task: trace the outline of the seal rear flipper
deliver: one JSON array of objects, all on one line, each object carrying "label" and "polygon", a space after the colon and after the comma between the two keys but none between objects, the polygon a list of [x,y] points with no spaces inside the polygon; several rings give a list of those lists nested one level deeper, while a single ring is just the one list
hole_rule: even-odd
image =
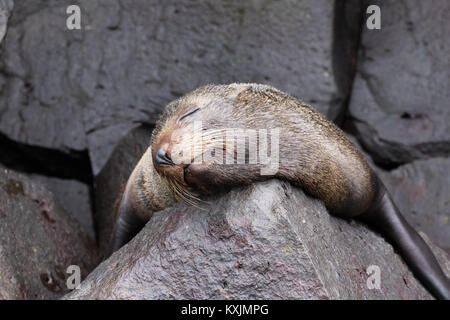
[{"label": "seal rear flipper", "polygon": [[428,291],[437,298],[446,300],[450,299],[450,280],[444,273],[431,250],[421,237],[409,224],[392,201],[384,186],[380,182],[380,192],[375,204],[370,211],[356,217],[358,219],[376,228],[382,235],[386,237],[403,258],[413,273],[421,282]]}]

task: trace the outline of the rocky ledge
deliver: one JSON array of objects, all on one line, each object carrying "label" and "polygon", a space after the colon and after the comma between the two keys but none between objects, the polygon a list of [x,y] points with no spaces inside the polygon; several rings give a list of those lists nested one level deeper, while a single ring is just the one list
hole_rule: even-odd
[{"label": "rocky ledge", "polygon": [[[80,288],[66,295],[64,299],[432,299],[430,295],[414,277],[392,247],[377,234],[362,224],[330,216],[320,201],[312,199],[287,183],[274,180],[234,190],[197,208],[179,204],[156,214],[138,235],[130,242],[97,267],[81,284]],[[380,288],[369,289],[370,277],[366,270],[371,266],[380,272]],[[450,273],[450,261],[444,252],[433,245],[427,239],[445,270]]]}]

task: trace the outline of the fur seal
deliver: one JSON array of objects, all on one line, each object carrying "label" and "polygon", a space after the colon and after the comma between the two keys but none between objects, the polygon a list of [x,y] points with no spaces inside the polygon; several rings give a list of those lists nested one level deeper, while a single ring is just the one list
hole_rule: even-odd
[{"label": "fur seal", "polygon": [[[273,178],[283,179],[301,188],[310,195],[321,200],[331,214],[344,218],[352,218],[360,220],[379,231],[399,252],[415,275],[434,296],[441,299],[450,299],[450,283],[426,243],[402,216],[388,194],[385,187],[358,150],[339,128],[311,107],[297,99],[268,85],[238,84],[204,86],[168,104],[152,135],[150,145],[132,173],[116,205],[116,223],[111,250],[115,251],[131,239],[151,217],[152,213],[173,205],[179,198],[194,204],[196,198],[228,190],[233,187]],[[277,141],[278,166],[276,171],[261,174],[268,162],[251,163],[252,150],[260,145],[265,150],[274,146]],[[236,137],[246,139],[242,162],[225,162],[227,157],[239,157],[237,148],[223,139],[225,131],[230,128],[245,129],[234,131]],[[255,140],[241,134],[256,129],[266,130]],[[272,132],[276,129],[278,140],[269,139],[268,131]],[[205,155],[209,155],[211,161],[204,161]],[[262,144],[263,137],[271,141]],[[201,121],[200,129],[194,126]]]}]

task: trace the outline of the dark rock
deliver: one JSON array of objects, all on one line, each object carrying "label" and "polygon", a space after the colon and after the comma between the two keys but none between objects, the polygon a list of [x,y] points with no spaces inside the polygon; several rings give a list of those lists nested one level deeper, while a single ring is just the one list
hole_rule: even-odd
[{"label": "dark rock", "polygon": [[350,114],[358,131],[359,138],[377,163],[387,167],[433,156],[450,156],[450,110],[449,106],[450,92],[450,42],[447,37],[450,32],[450,3],[444,0],[428,3],[418,0],[402,0],[400,1],[370,1],[370,4],[378,4],[381,9],[381,30],[370,30],[363,25],[362,39],[357,73],[354,84],[350,106]]},{"label": "dark rock", "polygon": [[79,265],[83,279],[96,265],[97,261],[95,243],[85,232],[77,222],[55,201],[55,197],[41,184],[23,175],[1,167],[0,174],[0,299],[53,299],[58,298],[69,291],[66,285],[67,267],[71,265]]},{"label": "dark rock", "polygon": [[[65,299],[430,299],[431,297],[412,275],[401,259],[383,239],[363,225],[330,216],[320,201],[306,197],[301,190],[283,182],[272,180],[245,188],[237,189],[210,202],[210,206],[203,205],[203,210],[181,204],[157,213],[135,238],[105,261],[88,276],[79,289],[65,296]],[[366,269],[372,264],[380,267],[381,289],[368,290]],[[444,268],[450,272],[450,263],[444,252],[434,248]]]},{"label": "dark rock", "polygon": [[114,218],[113,214],[114,208],[114,204],[132,171],[143,154],[148,147],[150,142],[152,127],[148,126],[141,126],[134,129],[124,138],[119,143],[101,172],[94,178],[95,188],[95,222],[97,229],[97,239],[101,254],[105,252],[108,247],[114,222]]},{"label": "dark rock", "polygon": [[356,71],[357,54],[360,40],[361,29],[364,15],[363,11],[364,7],[362,1],[354,0],[337,0],[334,2],[333,49],[333,54],[332,58],[334,78],[337,86],[339,94],[335,97],[335,103],[340,108],[333,108],[328,111],[327,116],[339,125],[343,124],[346,116],[354,78]]},{"label": "dark rock", "polygon": [[12,10],[13,10],[14,4],[13,0],[0,0],[0,43],[1,43],[6,33],[8,20]]},{"label": "dark rock", "polygon": [[88,152],[85,150],[80,151],[70,150],[66,151],[36,146],[18,142],[9,138],[0,132],[0,163],[13,170],[26,173],[57,177],[64,179],[75,180],[91,185],[93,180],[91,165]]},{"label": "dark rock", "polygon": [[[66,30],[66,7],[74,1],[38,1],[17,2],[4,43],[4,53],[0,62],[0,82],[3,86],[3,94],[0,98],[0,130],[12,139],[29,144],[64,150],[89,150],[94,174],[98,174],[118,142],[138,122],[154,123],[165,104],[182,94],[207,83],[252,82],[268,83],[301,98],[332,118],[338,116],[349,85],[338,86],[336,82],[344,77],[334,72],[333,57],[334,3],[329,1],[210,1],[193,2],[185,0],[176,2],[136,0],[132,1],[80,1],[82,30]],[[343,10],[348,14],[341,16],[351,27],[353,19],[360,19],[358,10]],[[348,61],[340,60],[336,70],[346,73]],[[349,58],[349,54],[342,51],[343,57]]]},{"label": "dark rock", "polygon": [[73,180],[69,180],[43,176],[39,175],[32,175],[30,179],[41,183],[54,194],[56,200],[63,208],[67,212],[77,219],[77,220],[86,231],[92,239],[96,238],[94,229],[93,216],[90,195],[90,188],[86,184]]}]

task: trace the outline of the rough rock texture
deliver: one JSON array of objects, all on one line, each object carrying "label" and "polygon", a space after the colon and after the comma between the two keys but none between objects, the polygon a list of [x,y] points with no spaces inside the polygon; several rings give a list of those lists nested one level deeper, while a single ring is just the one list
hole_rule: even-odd
[{"label": "rough rock texture", "polygon": [[32,175],[31,177],[33,181],[37,181],[41,183],[54,194],[56,201],[69,213],[78,220],[81,225],[88,233],[92,239],[96,239],[94,228],[92,207],[91,205],[90,192],[89,188],[86,184],[73,180],[62,179],[37,175]]},{"label": "rough rock texture", "polygon": [[[333,66],[333,33],[334,27],[333,2],[327,0],[275,1],[150,1],[144,0],[124,1],[114,0],[80,0],[82,30],[66,30],[66,7],[74,1],[18,1],[4,43],[4,53],[0,61],[0,88],[4,94],[0,96],[0,124],[1,132],[20,142],[63,150],[89,150],[94,174],[98,173],[106,162],[117,142],[138,122],[154,123],[163,106],[180,95],[206,83],[253,82],[268,83],[303,99],[331,117],[337,117],[349,84],[337,81],[346,77],[338,72],[346,72],[350,54],[339,46],[339,66]],[[338,14],[350,26],[360,18],[359,11],[350,6],[345,15]],[[347,33],[341,32],[346,44],[353,44],[353,38],[346,39]],[[341,10],[346,3],[339,1]],[[356,0],[355,8],[361,8]]]},{"label": "rough rock texture", "polygon": [[7,25],[9,17],[14,6],[14,2],[11,0],[0,0],[0,43],[1,43],[5,35],[7,29]]},{"label": "rough rock texture", "polygon": [[353,118],[363,144],[370,152],[376,162],[387,165],[409,162],[413,160],[450,154],[450,59],[450,42],[447,37],[450,32],[450,2],[445,0],[434,1],[430,3],[417,0],[388,1],[370,1],[370,4],[378,4],[381,9],[381,30],[370,30],[363,26],[362,39],[358,61],[358,69],[354,84],[350,106],[350,114]]},{"label": "rough rock texture", "polygon": [[76,221],[55,201],[55,197],[41,184],[32,180],[24,175],[16,173],[0,166],[0,299],[55,299],[68,292],[66,285],[67,269],[68,265],[78,265],[84,278],[96,265],[97,261],[95,244]]},{"label": "rough rock texture", "polygon": [[[322,203],[306,196],[301,190],[283,182],[273,180],[241,189],[236,189],[211,202],[211,206],[203,205],[206,210],[202,210],[182,204],[155,214],[142,231],[128,244],[95,269],[81,285],[80,289],[66,295],[66,299],[326,299],[427,299],[432,298],[415,279],[400,258],[384,240],[361,224],[332,217],[327,212]],[[381,289],[368,290],[366,268],[371,265],[379,265],[381,273]],[[439,259],[449,273],[450,262],[443,252],[435,248]]]},{"label": "rough rock texture", "polygon": [[115,203],[132,171],[143,154],[148,147],[150,142],[152,127],[143,125],[134,129],[125,137],[119,143],[101,172],[94,178],[95,190],[95,222],[97,234],[97,242],[102,254],[108,247],[114,222],[113,212]]}]

